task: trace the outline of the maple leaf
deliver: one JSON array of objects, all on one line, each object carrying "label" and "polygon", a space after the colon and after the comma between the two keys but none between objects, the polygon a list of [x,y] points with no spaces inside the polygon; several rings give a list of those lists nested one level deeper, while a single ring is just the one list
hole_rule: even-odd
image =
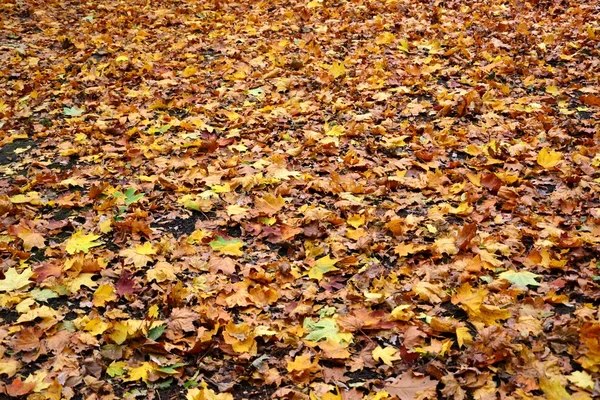
[{"label": "maple leaf", "polygon": [[114,377],[123,375],[126,371],[127,363],[124,361],[114,361],[107,367],[106,372],[109,376]]},{"label": "maple leaf", "polygon": [[4,374],[8,377],[10,377],[14,376],[21,366],[21,363],[17,360],[10,358],[3,358],[1,359],[0,360],[0,375]]},{"label": "maple leaf", "polygon": [[182,331],[185,332],[190,332],[195,330],[194,322],[199,319],[198,313],[193,311],[186,308],[174,308],[171,313],[168,324],[169,329],[178,332]]},{"label": "maple leaf", "polygon": [[321,258],[315,261],[314,266],[309,270],[308,274],[309,278],[314,279],[321,280],[326,273],[333,271],[338,270],[338,268],[334,266],[340,259],[331,259],[328,254],[327,256]]},{"label": "maple leaf", "polygon": [[390,394],[396,396],[401,400],[413,400],[419,398],[419,393],[432,390],[437,386],[437,382],[432,380],[428,377],[416,378],[409,372],[405,372],[402,376],[386,382],[383,388],[386,391]]},{"label": "maple leaf", "polygon": [[496,324],[496,320],[511,318],[512,314],[509,310],[503,310],[496,306],[484,305],[483,302],[489,292],[489,291],[483,288],[478,288],[474,290],[468,282],[467,284],[462,285],[452,297],[452,304],[459,304],[468,314],[470,318],[477,321],[481,321],[489,325],[492,324]]},{"label": "maple leaf", "polygon": [[99,284],[91,279],[96,275],[92,273],[82,273],[71,281],[68,287],[71,293],[76,293],[80,290],[81,286],[85,286],[89,288],[94,288]]},{"label": "maple leaf", "polygon": [[540,275],[526,271],[518,271],[520,272],[512,271],[504,271],[497,276],[501,279],[505,279],[515,285],[520,287],[525,288],[529,285],[532,286],[540,286],[540,284],[534,279],[542,277]]},{"label": "maple leaf", "polygon": [[158,262],[155,267],[147,271],[146,275],[149,281],[155,281],[161,283],[167,281],[173,281],[177,279],[175,272],[175,269],[173,265],[167,262]]},{"label": "maple leaf", "polygon": [[346,135],[346,131],[343,125],[337,125],[329,126],[329,124],[326,124],[324,128],[325,130],[325,134],[328,136],[337,137]]},{"label": "maple leaf", "polygon": [[151,256],[156,254],[156,250],[153,246],[151,242],[146,242],[142,245],[136,245],[132,250],[131,248],[122,250],[118,253],[121,257],[125,257],[125,264],[133,264],[136,268],[140,268],[145,266],[154,259]]},{"label": "maple leaf", "polygon": [[374,360],[379,361],[379,360],[385,363],[386,365],[393,366],[393,361],[401,360],[401,357],[398,356],[398,350],[393,347],[389,346],[383,348],[378,345],[372,352],[372,356]]},{"label": "maple leaf", "polygon": [[332,77],[337,78],[342,77],[346,75],[346,71],[345,66],[343,62],[334,61],[330,67],[329,68],[329,72],[334,76]]},{"label": "maple leaf", "polygon": [[245,246],[244,242],[238,239],[227,240],[221,236],[216,236],[216,239],[215,239],[209,243],[210,247],[214,250],[222,254],[232,256],[242,256],[243,254],[241,248]]},{"label": "maple leaf", "polygon": [[74,117],[81,116],[85,111],[86,110],[82,108],[72,107],[64,107],[63,109],[63,113],[65,116],[69,116]]},{"label": "maple leaf", "polygon": [[130,205],[138,201],[144,197],[144,193],[135,194],[135,188],[129,188],[123,193],[116,191],[113,193],[113,197],[118,198],[123,198],[125,202],[126,205]]},{"label": "maple leaf", "polygon": [[350,343],[354,336],[350,333],[344,333],[340,332],[339,326],[334,318],[323,318],[316,322],[309,318],[304,320],[303,327],[310,331],[305,337],[304,340],[314,341],[318,341],[326,339],[330,339],[338,343]]},{"label": "maple leaf", "polygon": [[194,388],[188,389],[188,392],[186,394],[186,400],[234,400],[233,395],[229,393],[222,393],[216,394],[213,390],[208,388],[208,385],[204,382],[200,383],[200,388]]},{"label": "maple leaf", "polygon": [[225,327],[223,333],[223,337],[226,343],[231,345],[234,351],[238,353],[248,353],[252,355],[255,355],[257,351],[257,344],[255,340],[255,334],[251,331],[250,326],[245,323],[237,324],[230,322]]},{"label": "maple leaf", "polygon": [[560,161],[562,157],[562,153],[552,150],[548,147],[544,147],[539,153],[537,159],[537,163],[541,166],[547,169],[554,168]]},{"label": "maple leaf", "polygon": [[33,275],[32,269],[28,267],[19,274],[15,268],[10,268],[4,273],[5,277],[0,280],[0,292],[8,292],[17,290],[23,288],[27,286],[31,283],[30,279]]},{"label": "maple leaf", "polygon": [[89,252],[90,248],[100,246],[104,243],[100,241],[95,241],[101,236],[93,234],[86,234],[81,230],[75,232],[66,242],[66,250],[68,254],[74,254],[78,252],[82,252],[86,253]]},{"label": "maple leaf", "polygon": [[347,223],[353,227],[355,228],[359,228],[360,226],[364,225],[365,221],[365,216],[360,214],[355,214],[353,215],[347,219]]},{"label": "maple leaf", "polygon": [[569,377],[568,375],[568,380],[575,385],[580,388],[588,390],[593,390],[595,383],[591,376],[585,371],[574,371]]},{"label": "maple leaf", "polygon": [[388,32],[383,32],[376,37],[375,42],[378,45],[386,45],[391,43],[395,40],[395,36],[392,33]]},{"label": "maple leaf", "polygon": [[23,396],[33,391],[36,385],[35,382],[25,382],[21,380],[21,377],[18,377],[12,381],[10,385],[6,386],[6,392],[9,396],[14,397],[18,397]]},{"label": "maple leaf", "polygon": [[130,295],[136,293],[135,284],[136,282],[131,271],[127,270],[128,269],[123,269],[119,278],[116,285],[117,292],[118,296]]},{"label": "maple leaf", "polygon": [[148,382],[149,373],[155,369],[154,363],[149,362],[143,362],[138,366],[129,368],[127,377],[123,378],[125,382],[142,380],[144,382]]},{"label": "maple leaf", "polygon": [[247,208],[238,205],[236,204],[232,204],[234,205],[229,205],[226,209],[228,215],[231,216],[239,216],[247,214],[248,210]]},{"label": "maple leaf", "polygon": [[111,302],[117,299],[113,286],[108,284],[100,284],[94,293],[92,302],[94,306],[99,307],[105,307],[106,303]]},{"label": "maple leaf", "polygon": [[39,249],[45,247],[45,239],[40,233],[35,231],[30,225],[33,225],[21,220],[21,224],[14,226],[10,226],[8,230],[11,235],[15,235],[20,238],[23,242],[23,247],[26,251],[30,251],[33,247],[37,247]]},{"label": "maple leaf", "polygon": [[280,196],[275,196],[270,194],[266,194],[261,198],[255,198],[255,209],[260,213],[265,215],[270,216],[277,214],[285,205],[285,200]]}]

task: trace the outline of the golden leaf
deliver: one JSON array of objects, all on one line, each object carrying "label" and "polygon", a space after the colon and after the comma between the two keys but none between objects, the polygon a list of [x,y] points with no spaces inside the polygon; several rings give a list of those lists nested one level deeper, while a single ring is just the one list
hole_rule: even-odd
[{"label": "golden leaf", "polygon": [[372,356],[375,361],[381,361],[387,365],[393,366],[393,361],[397,361],[401,359],[398,355],[398,351],[395,347],[388,346],[384,348],[377,346],[372,352]]},{"label": "golden leaf", "polygon": [[544,147],[539,153],[537,159],[537,163],[541,166],[547,169],[554,168],[560,161],[562,157],[562,153],[552,150],[548,147]]}]

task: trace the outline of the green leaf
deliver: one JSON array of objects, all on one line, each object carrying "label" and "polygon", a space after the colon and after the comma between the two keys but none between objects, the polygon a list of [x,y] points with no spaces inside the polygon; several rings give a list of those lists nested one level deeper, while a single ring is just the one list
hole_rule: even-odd
[{"label": "green leaf", "polygon": [[187,381],[183,385],[185,389],[196,387],[199,385],[199,384],[200,383],[195,380],[191,379]]},{"label": "green leaf", "polygon": [[63,113],[65,116],[69,116],[74,117],[81,116],[85,111],[85,109],[80,109],[76,107],[68,108],[70,107],[64,107],[63,109]]},{"label": "green leaf", "polygon": [[106,371],[108,375],[112,377],[119,376],[123,375],[126,371],[125,368],[127,365],[127,363],[123,361],[115,362],[117,361],[113,362],[108,366]]},{"label": "green leaf", "polygon": [[138,201],[145,196],[143,195],[145,194],[141,193],[136,195],[135,193],[135,189],[133,188],[128,188],[125,192],[125,201],[126,205],[129,205]]},{"label": "green leaf", "polygon": [[93,234],[86,234],[82,231],[76,231],[66,242],[66,250],[68,254],[74,254],[80,251],[87,253],[90,248],[100,246],[104,243],[96,240],[101,236]]},{"label": "green leaf", "polygon": [[220,252],[221,254],[233,256],[242,256],[243,254],[241,248],[245,246],[244,242],[238,239],[227,240],[221,236],[217,236],[214,240],[209,243],[211,249]]},{"label": "green leaf", "polygon": [[344,342],[349,343],[352,341],[352,333],[342,333],[339,331],[339,327],[336,321],[332,318],[324,318],[316,322],[309,318],[304,320],[303,328],[311,331],[304,339],[311,341],[318,341],[326,339],[331,339],[338,343]]},{"label": "green leaf", "polygon": [[158,371],[169,374],[176,374],[180,372],[175,369],[187,365],[184,363],[176,363],[174,364],[165,366],[157,369]]},{"label": "green leaf", "polygon": [[506,271],[499,274],[498,277],[501,279],[506,279],[511,283],[517,286],[522,287],[527,287],[528,285],[535,286],[541,286],[535,279],[542,276],[535,274],[528,271],[522,271],[518,272],[514,271]]},{"label": "green leaf", "polygon": [[154,385],[154,388],[159,389],[164,389],[168,388],[172,385],[173,381],[173,378],[170,378],[162,382],[159,382]]},{"label": "green leaf", "polygon": [[60,296],[58,294],[49,289],[45,289],[39,290],[40,289],[35,289],[31,291],[32,298],[33,297],[36,301],[47,302],[48,299],[57,298]]},{"label": "green leaf", "polygon": [[148,338],[155,341],[161,337],[167,327],[164,325],[159,325],[150,329],[148,332]]}]

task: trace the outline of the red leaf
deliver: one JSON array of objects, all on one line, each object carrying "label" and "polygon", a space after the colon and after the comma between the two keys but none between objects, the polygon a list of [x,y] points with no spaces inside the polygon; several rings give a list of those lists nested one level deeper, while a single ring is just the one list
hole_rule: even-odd
[{"label": "red leaf", "polygon": [[485,187],[494,192],[497,192],[502,185],[503,184],[502,180],[497,177],[494,173],[488,173],[483,176],[481,180],[481,184]]},{"label": "red leaf", "polygon": [[116,285],[117,290],[117,294],[121,297],[125,295],[129,295],[133,294],[138,290],[134,287],[136,282],[133,278],[133,274],[128,270],[124,269]]},{"label": "red leaf", "polygon": [[579,97],[579,100],[585,104],[591,106],[595,106],[600,107],[600,97],[592,94],[587,94],[589,95],[583,95]]},{"label": "red leaf", "polygon": [[456,239],[456,244],[459,249],[463,250],[468,247],[471,241],[475,237],[477,230],[477,224],[472,223],[463,226],[458,235]]},{"label": "red leaf", "polygon": [[36,385],[34,382],[24,383],[19,376],[10,384],[6,388],[6,392],[9,396],[14,397],[24,396],[29,393],[34,389]]}]

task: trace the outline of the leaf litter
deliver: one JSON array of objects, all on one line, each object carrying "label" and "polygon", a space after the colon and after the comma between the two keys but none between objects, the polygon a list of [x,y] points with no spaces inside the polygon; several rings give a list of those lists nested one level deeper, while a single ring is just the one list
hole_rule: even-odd
[{"label": "leaf litter", "polygon": [[48,2],[43,8],[31,1],[6,0],[0,4],[4,34],[0,47],[0,250],[0,391],[5,397],[37,399],[236,399],[240,398],[335,399],[589,399],[600,395],[599,257],[600,225],[599,66],[600,14],[595,1],[501,1],[447,2],[314,0],[295,2],[140,1]]}]

